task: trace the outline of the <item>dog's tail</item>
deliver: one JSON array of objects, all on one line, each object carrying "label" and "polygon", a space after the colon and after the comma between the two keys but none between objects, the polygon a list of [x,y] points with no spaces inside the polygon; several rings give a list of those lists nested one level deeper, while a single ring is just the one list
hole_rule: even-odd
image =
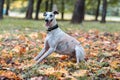
[{"label": "dog's tail", "polygon": [[80,45],[76,45],[75,47],[76,55],[77,63],[80,63],[78,62],[84,60],[86,54],[82,46]]}]

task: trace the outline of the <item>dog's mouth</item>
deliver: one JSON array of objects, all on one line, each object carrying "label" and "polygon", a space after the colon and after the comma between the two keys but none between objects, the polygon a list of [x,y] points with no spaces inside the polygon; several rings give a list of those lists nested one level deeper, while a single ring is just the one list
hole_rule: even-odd
[{"label": "dog's mouth", "polygon": [[46,26],[50,26],[52,21],[53,21],[53,19],[49,21],[47,19],[46,22]]}]

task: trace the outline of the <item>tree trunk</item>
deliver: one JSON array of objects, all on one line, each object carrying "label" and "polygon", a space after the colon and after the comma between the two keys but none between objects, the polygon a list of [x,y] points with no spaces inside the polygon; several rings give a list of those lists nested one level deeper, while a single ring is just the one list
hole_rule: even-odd
[{"label": "tree trunk", "polygon": [[105,23],[106,22],[106,18],[107,8],[107,0],[103,0],[103,5],[102,12],[102,16],[101,23]]},{"label": "tree trunk", "polygon": [[45,10],[47,13],[48,10],[48,6],[49,8],[48,4],[49,6],[49,0],[46,0],[45,3]]},{"label": "tree trunk", "polygon": [[95,17],[95,21],[98,21],[99,11],[101,0],[96,0],[98,1],[96,13]]},{"label": "tree trunk", "polygon": [[85,8],[85,0],[77,0],[75,6],[72,18],[71,23],[82,23],[83,19],[84,21]]},{"label": "tree trunk", "polygon": [[0,0],[0,19],[3,19],[3,10],[4,0]]},{"label": "tree trunk", "polygon": [[62,21],[64,18],[64,10],[65,6],[64,8],[65,3],[64,5],[64,0],[62,0],[61,3],[61,17]]},{"label": "tree trunk", "polygon": [[28,6],[26,14],[26,19],[32,19],[32,15],[33,11],[34,0],[29,0]]},{"label": "tree trunk", "polygon": [[52,11],[53,5],[53,0],[50,0],[50,11]]},{"label": "tree trunk", "polygon": [[8,15],[9,14],[8,10],[9,11],[10,4],[10,0],[7,0],[6,3],[6,11],[5,15]]},{"label": "tree trunk", "polygon": [[38,16],[40,8],[40,3],[41,5],[42,0],[37,0],[36,11],[35,20],[38,20]]}]

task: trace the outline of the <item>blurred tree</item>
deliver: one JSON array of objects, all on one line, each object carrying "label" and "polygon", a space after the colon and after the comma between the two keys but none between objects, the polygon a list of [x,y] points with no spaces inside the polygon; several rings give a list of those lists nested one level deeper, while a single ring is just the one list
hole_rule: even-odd
[{"label": "blurred tree", "polygon": [[84,21],[85,8],[85,0],[77,0],[75,6],[72,18],[71,23],[82,23],[83,19]]},{"label": "blurred tree", "polygon": [[95,20],[98,21],[99,11],[101,0],[97,0],[98,2],[96,12],[95,16]]},{"label": "blurred tree", "polygon": [[45,10],[47,13],[49,5],[49,0],[46,0],[45,3]]},{"label": "blurred tree", "polygon": [[107,0],[107,3],[112,6],[117,6],[115,5],[119,4],[120,0]]},{"label": "blurred tree", "polygon": [[61,0],[61,18],[63,21],[64,17],[64,12],[65,6],[64,8],[65,3],[64,5],[64,0]]},{"label": "blurred tree", "polygon": [[8,10],[9,11],[10,4],[10,0],[6,0],[6,10],[5,15],[8,15],[9,14]]},{"label": "blurred tree", "polygon": [[53,5],[54,1],[53,3],[53,0],[50,0],[50,10],[48,11],[52,11]]},{"label": "blurred tree", "polygon": [[38,16],[40,8],[40,7],[42,0],[37,0],[37,1],[36,9],[35,20],[38,20]]},{"label": "blurred tree", "polygon": [[3,10],[4,0],[0,0],[0,19],[3,19]]},{"label": "blurred tree", "polygon": [[[86,11],[85,11],[87,14],[94,15],[96,14],[96,9],[98,4],[98,0],[86,0],[86,4],[85,2],[86,6],[85,7]],[[94,4],[94,5],[93,6],[93,4]]]},{"label": "blurred tree", "polygon": [[120,3],[120,0],[107,0],[107,7],[108,5],[107,11],[107,15],[110,16],[119,16]]},{"label": "blurred tree", "polygon": [[26,14],[26,19],[32,19],[32,15],[33,11],[34,0],[29,0],[28,5],[27,11]]},{"label": "blurred tree", "polygon": [[103,4],[102,11],[102,16],[101,23],[105,23],[106,22],[106,18],[107,8],[107,0],[103,0]]}]

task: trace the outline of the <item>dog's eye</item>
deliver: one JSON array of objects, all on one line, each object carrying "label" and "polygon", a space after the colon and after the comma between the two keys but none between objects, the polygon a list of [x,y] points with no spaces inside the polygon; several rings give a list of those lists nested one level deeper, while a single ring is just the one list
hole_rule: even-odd
[{"label": "dog's eye", "polygon": [[43,16],[47,16],[46,11],[43,15]]},{"label": "dog's eye", "polygon": [[50,17],[53,17],[53,15],[50,15]]},{"label": "dog's eye", "polygon": [[44,16],[47,16],[45,13]]}]

